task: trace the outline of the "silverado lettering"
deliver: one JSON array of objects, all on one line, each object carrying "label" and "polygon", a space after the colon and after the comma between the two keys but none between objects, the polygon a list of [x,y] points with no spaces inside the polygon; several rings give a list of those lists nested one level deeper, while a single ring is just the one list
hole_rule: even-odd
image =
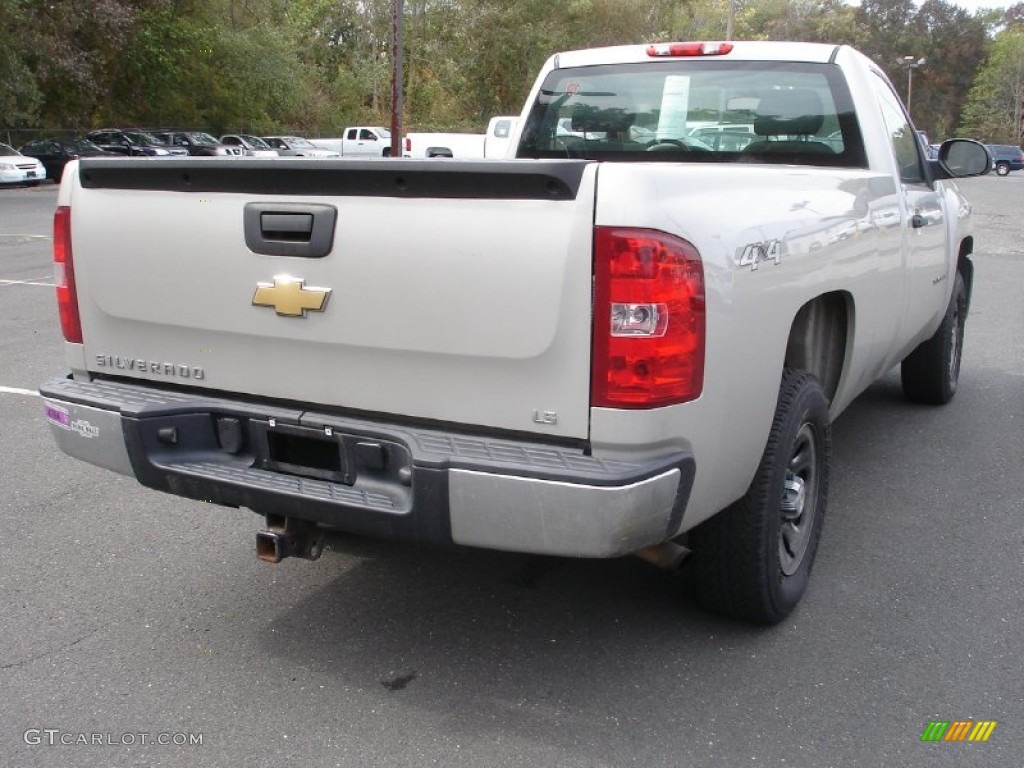
[{"label": "silverado lettering", "polygon": [[167,376],[201,379],[206,378],[203,368],[181,364],[165,363],[104,354],[95,354],[95,363],[98,368],[116,368],[129,371],[133,370]]}]

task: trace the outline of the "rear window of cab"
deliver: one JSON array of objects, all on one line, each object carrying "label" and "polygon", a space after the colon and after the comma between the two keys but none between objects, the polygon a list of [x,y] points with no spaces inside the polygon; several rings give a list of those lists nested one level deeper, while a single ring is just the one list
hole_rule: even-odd
[{"label": "rear window of cab", "polygon": [[579,158],[626,161],[779,163],[866,168],[866,155],[846,83],[837,65],[777,62],[744,62],[694,59],[560,69],[549,73],[530,112],[516,156],[528,158]]}]

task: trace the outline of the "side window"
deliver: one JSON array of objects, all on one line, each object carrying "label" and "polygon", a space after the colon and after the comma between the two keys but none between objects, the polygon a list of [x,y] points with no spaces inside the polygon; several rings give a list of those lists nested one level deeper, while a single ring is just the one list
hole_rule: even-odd
[{"label": "side window", "polygon": [[376,135],[371,131],[367,129],[362,129],[360,132],[360,139],[366,141],[376,141],[377,139]]},{"label": "side window", "polygon": [[902,105],[887,83],[879,76],[875,88],[881,107],[883,119],[890,138],[902,181],[906,183],[924,183],[926,179],[922,163],[920,142]]},{"label": "side window", "polygon": [[352,141],[356,140],[357,134],[357,130],[353,128],[348,130],[346,135],[346,139]]}]

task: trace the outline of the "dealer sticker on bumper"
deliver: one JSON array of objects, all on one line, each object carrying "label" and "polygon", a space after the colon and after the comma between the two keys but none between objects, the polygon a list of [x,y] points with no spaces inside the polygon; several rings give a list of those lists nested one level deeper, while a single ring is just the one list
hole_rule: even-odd
[{"label": "dealer sticker on bumper", "polygon": [[45,415],[48,421],[64,429],[71,430],[71,421],[68,411],[65,409],[47,402],[44,406]]},{"label": "dealer sticker on bumper", "polygon": [[86,420],[82,419],[72,420],[67,409],[46,402],[44,406],[45,415],[48,421],[61,428],[67,430],[72,431],[86,438],[96,438],[99,434],[99,428],[93,425]]}]

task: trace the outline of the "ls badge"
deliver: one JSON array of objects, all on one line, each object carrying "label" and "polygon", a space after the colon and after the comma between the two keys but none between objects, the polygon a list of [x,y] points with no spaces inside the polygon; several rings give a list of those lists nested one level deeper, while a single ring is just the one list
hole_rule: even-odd
[{"label": "ls badge", "polygon": [[307,311],[324,311],[331,292],[330,288],[304,287],[304,279],[283,275],[276,275],[273,283],[258,282],[251,305],[273,307],[279,316],[305,317]]}]

